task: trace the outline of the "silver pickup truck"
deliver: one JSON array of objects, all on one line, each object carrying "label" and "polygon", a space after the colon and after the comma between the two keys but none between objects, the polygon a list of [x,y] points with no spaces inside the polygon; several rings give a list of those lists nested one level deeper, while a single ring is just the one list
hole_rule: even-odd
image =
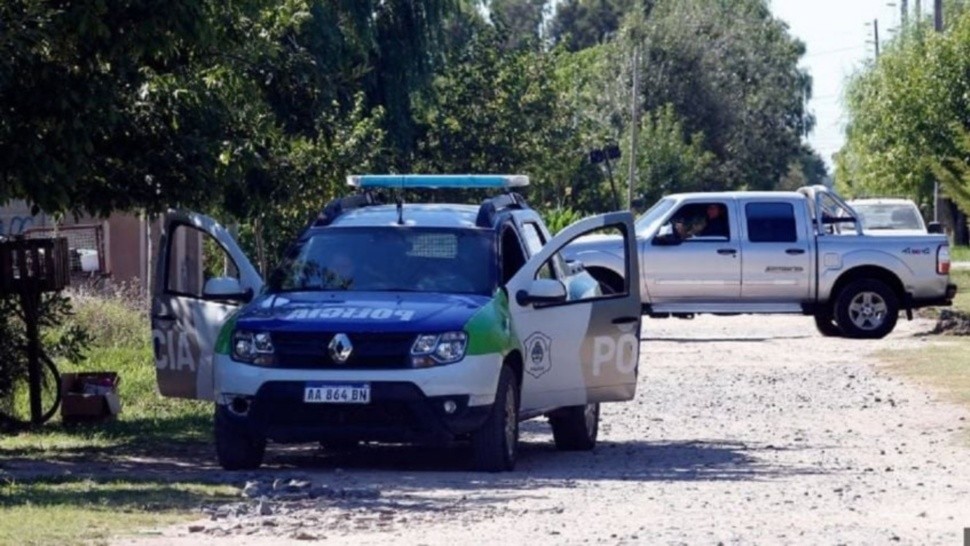
[{"label": "silver pickup truck", "polygon": [[[790,313],[813,315],[822,335],[858,338],[882,338],[894,329],[901,309],[912,319],[912,309],[950,304],[957,287],[949,281],[950,254],[946,236],[937,234],[886,236],[865,235],[851,207],[825,186],[811,186],[792,192],[734,192],[674,194],[664,197],[638,219],[635,226],[640,263],[642,311],[651,317],[691,317],[695,314]],[[565,249],[566,259],[579,261],[606,287],[622,282],[623,276],[619,237],[587,237],[576,240]]]}]

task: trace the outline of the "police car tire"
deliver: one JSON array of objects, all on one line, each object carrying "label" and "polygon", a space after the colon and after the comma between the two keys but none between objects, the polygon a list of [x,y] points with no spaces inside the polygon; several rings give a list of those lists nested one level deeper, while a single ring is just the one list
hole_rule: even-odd
[{"label": "police car tire", "polygon": [[817,329],[824,337],[837,337],[842,335],[842,332],[835,320],[833,310],[831,306],[823,306],[814,312],[814,318]]},{"label": "police car tire", "polygon": [[[572,406],[558,410],[550,419],[555,444],[557,449],[563,451],[588,451],[594,449],[597,441],[600,408],[598,403],[581,406]],[[587,419],[587,409],[592,412],[591,419]]]},{"label": "police car tire", "polygon": [[216,448],[219,464],[226,470],[246,470],[258,468],[262,463],[265,453],[266,439],[254,437],[246,431],[234,423],[227,413],[227,407],[216,404],[214,427]]},{"label": "police car tire", "polygon": [[[841,331],[846,337],[860,339],[879,339],[884,337],[892,331],[897,323],[899,311],[899,301],[895,293],[882,281],[875,279],[861,279],[851,283],[840,291],[835,304],[835,317]],[[858,326],[852,321],[851,312],[851,306],[856,297],[865,293],[875,294],[882,300],[886,307],[886,314],[883,321],[876,328],[864,329]]]},{"label": "police car tire", "polygon": [[[511,369],[504,365],[500,371],[495,401],[490,413],[483,426],[472,434],[471,440],[472,448],[472,465],[475,470],[490,472],[510,471],[514,469],[518,450],[519,427],[518,426],[519,390],[517,382]],[[511,441],[509,441],[507,427],[511,427]]]}]

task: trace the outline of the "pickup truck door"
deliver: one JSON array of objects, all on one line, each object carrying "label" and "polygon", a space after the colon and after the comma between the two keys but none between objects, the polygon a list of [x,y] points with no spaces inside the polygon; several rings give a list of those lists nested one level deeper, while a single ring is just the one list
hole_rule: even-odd
[{"label": "pickup truck door", "polygon": [[155,273],[151,317],[156,374],[159,391],[163,396],[206,400],[213,400],[213,358],[216,339],[227,317],[261,290],[264,281],[225,228],[207,216],[183,211],[170,211],[164,218]]},{"label": "pickup truck door", "polygon": [[811,229],[804,202],[766,198],[741,201],[744,221],[742,239],[742,298],[746,303],[767,302],[797,302],[809,299],[814,270],[812,264]]},{"label": "pickup truck door", "polygon": [[[523,352],[522,412],[530,412],[597,402],[628,400],[635,395],[639,355],[640,301],[636,244],[632,214],[625,212],[616,212],[584,219],[562,230],[529,259],[506,284],[513,333],[520,341]],[[603,293],[598,283],[582,268],[566,267],[560,253],[569,242],[584,235],[605,232],[620,235],[623,240],[624,282],[621,290]],[[565,273],[550,276],[551,270]]]},{"label": "pickup truck door", "polygon": [[661,228],[661,234],[665,229],[675,229],[674,225],[703,214],[709,205],[721,206],[727,214],[727,236],[690,235],[664,239],[659,234],[644,242],[642,265],[648,293],[652,304],[687,303],[694,301],[733,303],[738,302],[741,291],[741,251],[736,207],[733,199],[708,199],[683,202],[668,216],[669,220]]}]

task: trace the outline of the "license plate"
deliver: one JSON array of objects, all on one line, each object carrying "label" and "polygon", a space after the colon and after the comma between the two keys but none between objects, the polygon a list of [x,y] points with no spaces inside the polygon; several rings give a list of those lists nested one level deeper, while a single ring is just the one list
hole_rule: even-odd
[{"label": "license plate", "polygon": [[308,383],[305,388],[304,395],[304,403],[355,404],[366,404],[370,402],[370,387],[369,383]]}]

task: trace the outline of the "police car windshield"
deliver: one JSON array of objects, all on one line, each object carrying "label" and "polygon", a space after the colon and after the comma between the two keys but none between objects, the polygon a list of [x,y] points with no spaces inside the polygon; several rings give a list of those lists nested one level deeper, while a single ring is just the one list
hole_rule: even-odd
[{"label": "police car windshield", "polygon": [[328,228],[312,234],[293,247],[269,280],[269,292],[338,290],[345,291],[391,291],[490,294],[494,287],[494,269],[485,264],[495,263],[492,253],[493,244],[488,232],[440,228],[412,228],[395,226],[372,228]]}]

